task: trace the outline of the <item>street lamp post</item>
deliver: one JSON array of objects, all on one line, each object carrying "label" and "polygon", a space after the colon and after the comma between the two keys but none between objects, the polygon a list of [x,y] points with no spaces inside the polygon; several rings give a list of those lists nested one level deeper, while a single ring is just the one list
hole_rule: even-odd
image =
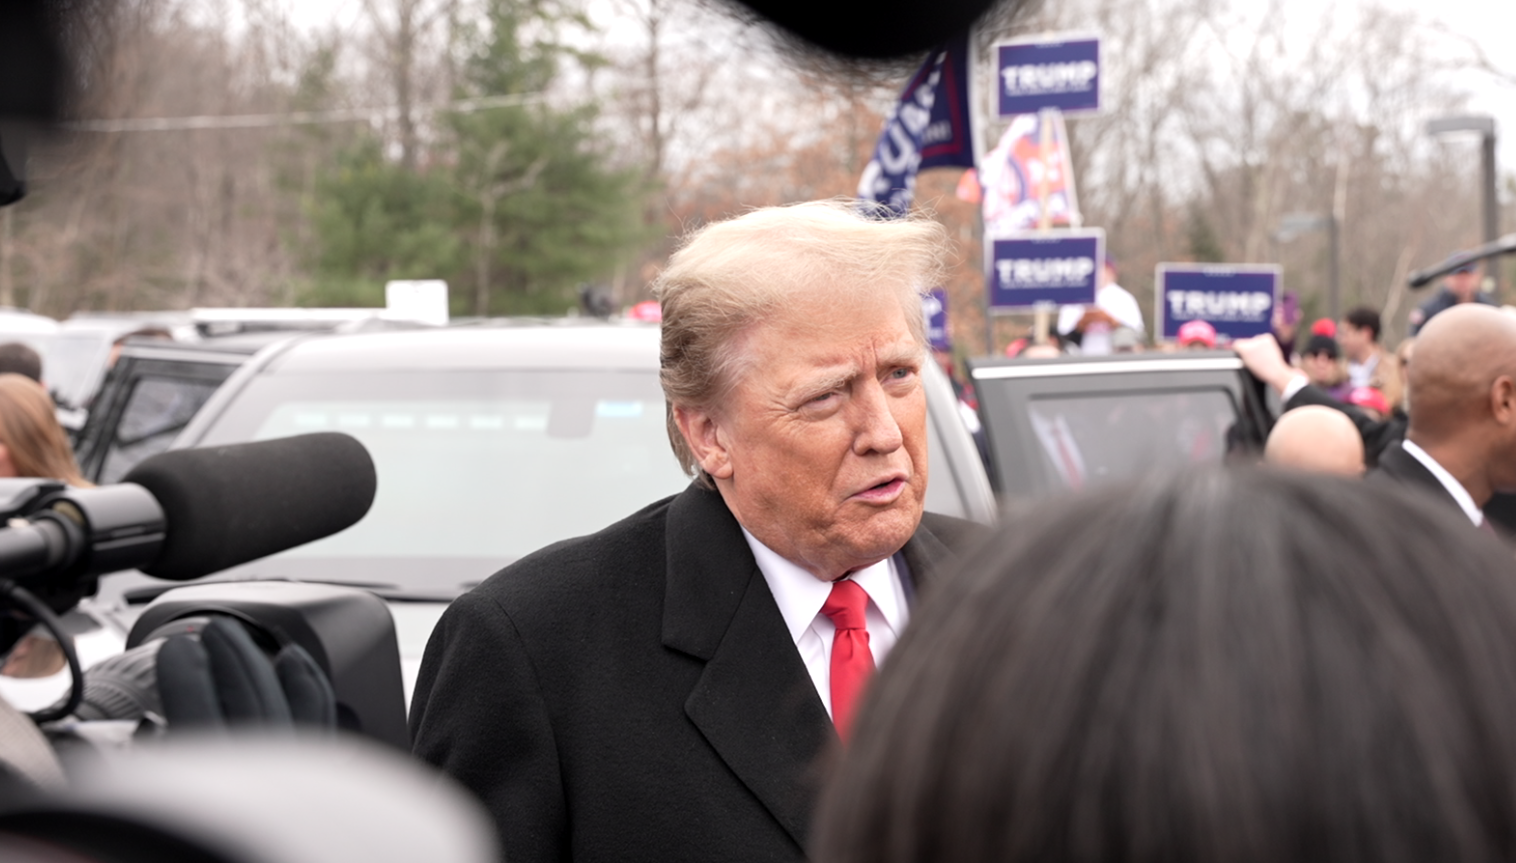
[{"label": "street lamp post", "polygon": [[[1466,133],[1477,133],[1481,138],[1482,206],[1483,239],[1485,243],[1495,242],[1499,236],[1499,216],[1497,190],[1496,157],[1497,133],[1494,118],[1486,115],[1461,115],[1436,118],[1427,123],[1426,130],[1428,134],[1435,137],[1449,134]],[[1493,282],[1496,296],[1501,298],[1503,289],[1499,266],[1491,260],[1486,266],[1486,276]]]},{"label": "street lamp post", "polygon": [[1331,214],[1294,213],[1282,218],[1274,235],[1275,241],[1286,242],[1303,233],[1324,229],[1328,233],[1329,255],[1328,309],[1333,321],[1341,318],[1339,230],[1338,220]]}]

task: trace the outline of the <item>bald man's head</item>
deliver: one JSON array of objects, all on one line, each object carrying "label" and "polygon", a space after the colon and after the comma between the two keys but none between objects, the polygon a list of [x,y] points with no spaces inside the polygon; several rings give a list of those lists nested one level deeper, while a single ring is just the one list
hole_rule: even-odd
[{"label": "bald man's head", "polygon": [[1346,414],[1333,408],[1316,405],[1308,405],[1286,412],[1276,423],[1267,440],[1264,458],[1269,465],[1299,470],[1359,477],[1364,471],[1364,445],[1358,429]]},{"label": "bald man's head", "polygon": [[1436,315],[1422,328],[1408,372],[1409,412],[1408,439],[1423,448],[1464,486],[1479,507],[1484,505],[1495,492],[1516,492],[1516,318],[1487,305],[1457,305]]},{"label": "bald man's head", "polygon": [[1410,428],[1414,437],[1435,441],[1468,433],[1474,426],[1492,418],[1491,388],[1501,376],[1516,378],[1516,318],[1485,305],[1467,304],[1451,307],[1432,318],[1420,332],[1407,380],[1410,397]]}]

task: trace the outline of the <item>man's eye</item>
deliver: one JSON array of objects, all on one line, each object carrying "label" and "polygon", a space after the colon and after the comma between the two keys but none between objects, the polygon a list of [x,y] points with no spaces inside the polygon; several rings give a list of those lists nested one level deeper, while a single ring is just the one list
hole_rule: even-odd
[{"label": "man's eye", "polygon": [[814,397],[809,400],[809,403],[814,404],[823,403],[833,398],[836,393],[829,392]]},{"label": "man's eye", "polygon": [[910,377],[914,373],[913,369],[901,367],[894,370],[890,373],[890,377],[894,379],[902,379]]}]

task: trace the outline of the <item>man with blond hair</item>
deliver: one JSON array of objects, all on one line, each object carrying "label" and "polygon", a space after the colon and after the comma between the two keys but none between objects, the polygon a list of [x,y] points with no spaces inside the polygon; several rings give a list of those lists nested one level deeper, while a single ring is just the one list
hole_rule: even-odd
[{"label": "man with blond hair", "polygon": [[453,604],[437,626],[423,662],[410,717],[416,752],[477,793],[496,818],[506,858],[513,860],[802,860],[818,777],[817,757],[846,735],[864,685],[904,629],[916,593],[926,590],[974,525],[922,512],[928,473],[925,399],[920,377],[927,361],[919,291],[937,282],[946,237],[927,219],[872,220],[842,201],[757,210],[701,229],[673,256],[655,288],[663,307],[661,374],[675,456],[694,479],[689,488],[589,537],[562,542],[517,561]]}]

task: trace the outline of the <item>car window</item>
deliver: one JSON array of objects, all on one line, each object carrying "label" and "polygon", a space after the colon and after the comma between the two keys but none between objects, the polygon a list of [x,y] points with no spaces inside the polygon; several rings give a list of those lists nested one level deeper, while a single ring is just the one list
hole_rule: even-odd
[{"label": "car window", "polygon": [[144,376],[134,383],[108,447],[98,481],[103,484],[117,482],[140,461],[166,450],[195,414],[219,386],[219,382],[185,378]]},{"label": "car window", "polygon": [[659,499],[682,490],[689,482],[671,453],[665,428],[663,395],[654,372],[411,371],[266,375],[253,379],[211,427],[200,445],[214,445],[328,430],[351,433],[367,447],[375,462],[379,482],[375,502],[366,518],[350,530],[285,553],[288,558],[468,558],[493,562],[475,577],[555,541],[594,532]]},{"label": "car window", "polygon": [[1151,471],[1168,472],[1194,463],[1221,463],[1227,452],[1227,430],[1236,423],[1238,412],[1230,391],[1220,389],[1130,393],[1097,393],[1035,397],[1029,403],[1028,414],[1038,454],[1047,472],[1056,478],[1060,488],[1077,489],[1133,477]]},{"label": "car window", "polygon": [[63,404],[73,407],[84,407],[102,373],[111,348],[111,340],[106,332],[61,332],[53,339],[44,358],[44,378],[49,389]]}]

